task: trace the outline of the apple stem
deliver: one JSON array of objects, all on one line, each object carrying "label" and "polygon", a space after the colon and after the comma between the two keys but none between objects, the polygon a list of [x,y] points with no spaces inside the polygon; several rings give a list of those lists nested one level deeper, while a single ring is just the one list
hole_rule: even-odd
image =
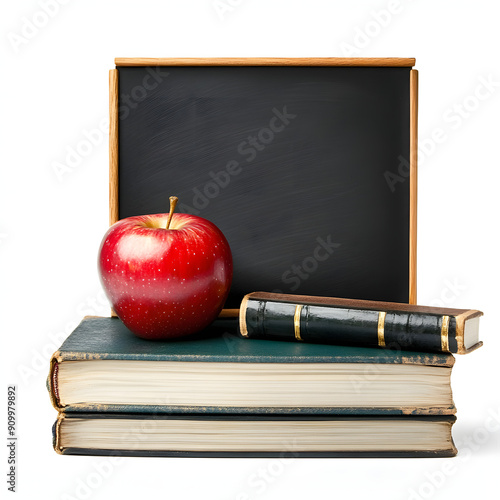
[{"label": "apple stem", "polygon": [[170,211],[166,226],[166,229],[170,229],[169,228],[171,221],[178,199],[176,196],[172,196],[169,198],[170,202]]}]

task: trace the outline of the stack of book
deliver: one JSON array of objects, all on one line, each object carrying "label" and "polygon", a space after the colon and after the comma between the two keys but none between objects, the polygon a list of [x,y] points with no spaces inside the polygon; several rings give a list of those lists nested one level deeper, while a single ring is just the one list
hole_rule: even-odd
[{"label": "stack of book", "polygon": [[146,456],[277,456],[283,457],[362,456],[451,456],[456,454],[451,433],[455,411],[450,382],[451,371],[455,360],[451,352],[467,352],[479,346],[478,325],[479,311],[442,309],[388,303],[254,293],[243,299],[239,318],[221,318],[194,339],[166,342],[146,341],[135,336],[116,318],[86,317],[52,357],[48,385],[52,402],[59,412],[53,433],[55,451],[65,454],[116,454]]}]

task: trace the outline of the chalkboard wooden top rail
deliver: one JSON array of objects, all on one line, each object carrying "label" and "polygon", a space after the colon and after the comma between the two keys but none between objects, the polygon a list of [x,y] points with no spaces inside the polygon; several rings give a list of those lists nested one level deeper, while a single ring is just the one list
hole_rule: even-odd
[{"label": "chalkboard wooden top rail", "polygon": [[351,67],[413,67],[415,64],[415,58],[346,58],[334,57],[332,58],[115,58],[115,66],[120,67],[147,66],[328,66]]}]

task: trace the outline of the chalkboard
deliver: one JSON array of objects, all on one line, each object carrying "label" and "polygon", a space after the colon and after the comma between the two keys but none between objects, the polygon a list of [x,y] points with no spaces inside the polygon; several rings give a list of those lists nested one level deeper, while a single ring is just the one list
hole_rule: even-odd
[{"label": "chalkboard", "polygon": [[[233,254],[234,278],[226,308],[238,308],[243,295],[255,290],[400,302],[410,302],[414,276],[410,277],[410,239],[417,237],[410,226],[412,181],[401,176],[401,165],[408,165],[412,156],[410,136],[410,66],[280,65],[246,65],[120,65],[115,71],[118,89],[112,104],[112,120],[118,115],[116,136],[118,179],[117,218],[168,211],[169,195],[179,196],[178,212],[194,213],[215,223],[227,237]],[[390,183],[392,173],[404,181]]]}]

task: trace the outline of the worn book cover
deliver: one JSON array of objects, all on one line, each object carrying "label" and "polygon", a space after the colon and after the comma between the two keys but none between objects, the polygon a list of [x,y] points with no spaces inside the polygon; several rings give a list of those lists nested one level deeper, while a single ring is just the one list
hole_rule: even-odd
[{"label": "worn book cover", "polygon": [[61,454],[86,455],[203,457],[279,457],[283,458],[370,457],[400,458],[407,457],[447,457],[456,455],[457,451],[452,440],[451,429],[456,417],[450,416],[433,417],[397,416],[325,416],[205,415],[155,415],[133,414],[83,414],[60,414],[53,428],[53,444],[55,451]]},{"label": "worn book cover", "polygon": [[256,292],[245,295],[240,308],[240,333],[246,338],[252,338],[372,347],[377,347],[427,352],[446,352],[463,354],[473,351],[482,345],[478,338],[479,320],[483,313],[477,310],[455,309],[423,306],[386,302],[325,297]]},{"label": "worn book cover", "polygon": [[250,413],[293,414],[386,414],[442,415],[455,413],[450,384],[450,377],[454,359],[451,354],[430,354],[396,350],[258,340],[248,341],[237,335],[237,318],[220,319],[194,339],[165,342],[143,340],[133,335],[118,318],[85,318],[52,357],[48,385],[52,403],[60,411],[70,412],[91,411],[153,413],[188,412],[246,414]]}]

